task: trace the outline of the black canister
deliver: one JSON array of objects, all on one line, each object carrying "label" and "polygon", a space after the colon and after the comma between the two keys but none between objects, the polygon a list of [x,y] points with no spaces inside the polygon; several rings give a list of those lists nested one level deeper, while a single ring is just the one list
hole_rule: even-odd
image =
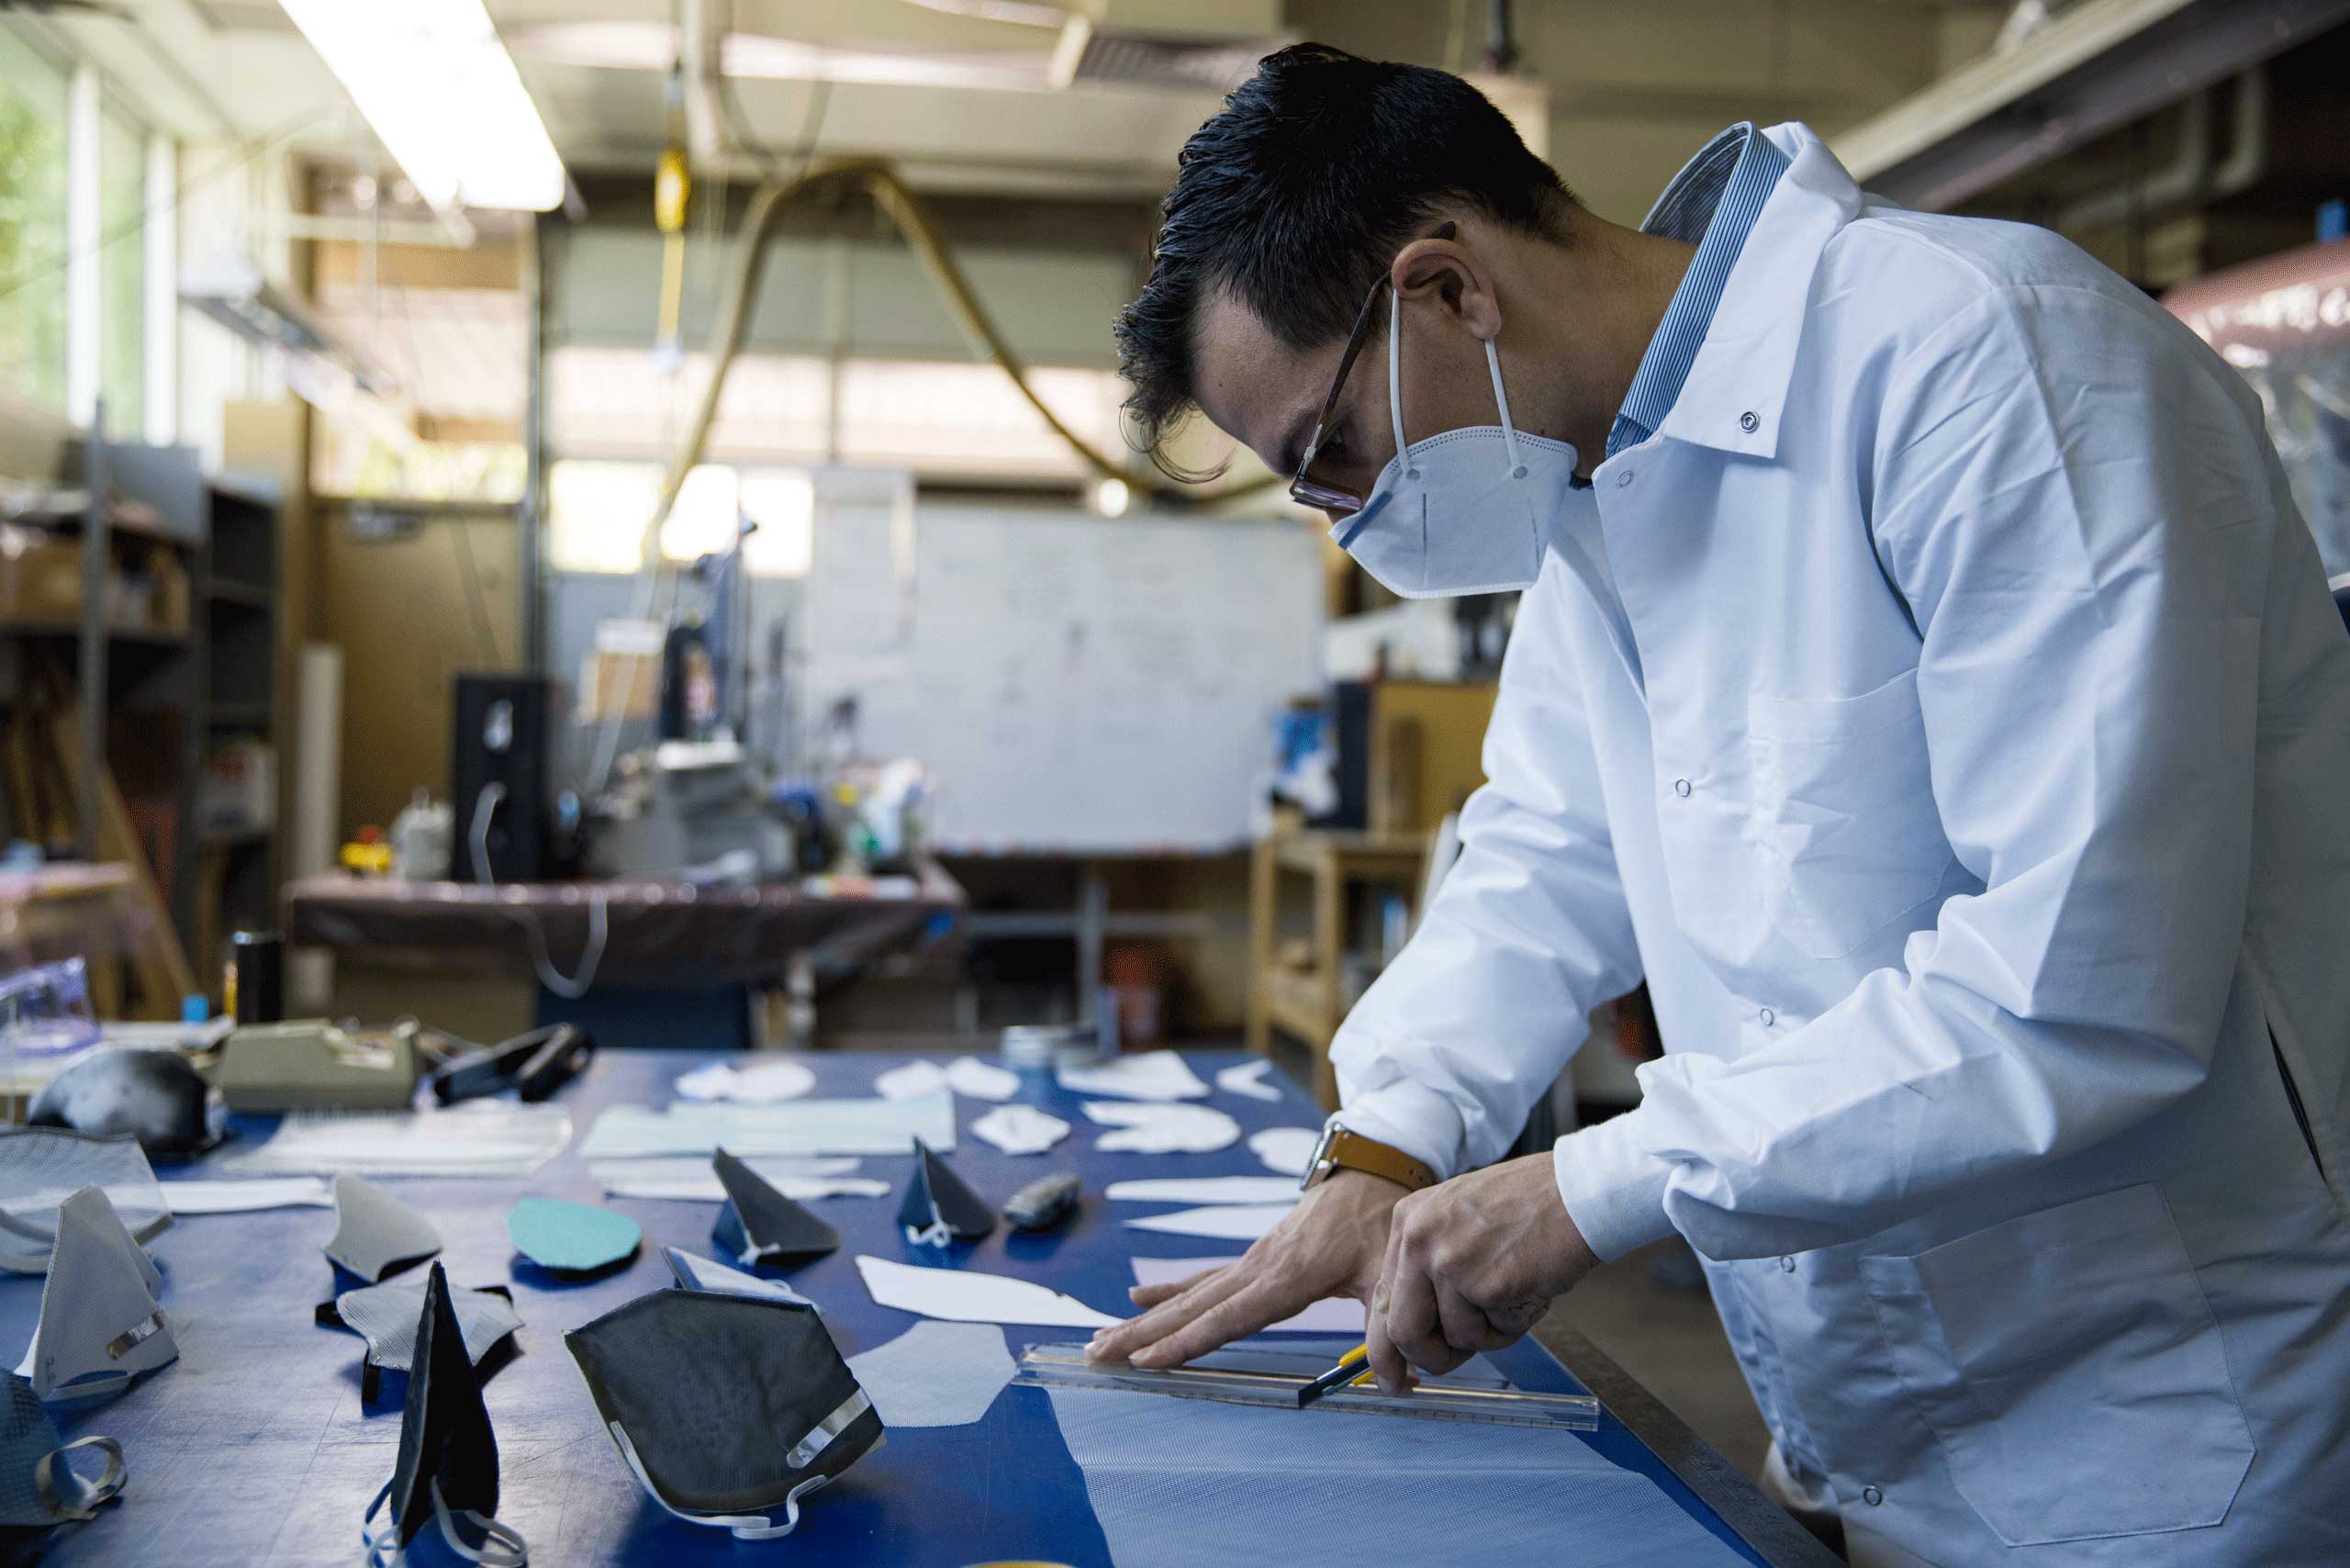
[{"label": "black canister", "polygon": [[283,991],[284,940],[277,931],[240,931],[232,934],[230,961],[225,988],[232,1015],[240,1025],[280,1022],[284,1017]]}]

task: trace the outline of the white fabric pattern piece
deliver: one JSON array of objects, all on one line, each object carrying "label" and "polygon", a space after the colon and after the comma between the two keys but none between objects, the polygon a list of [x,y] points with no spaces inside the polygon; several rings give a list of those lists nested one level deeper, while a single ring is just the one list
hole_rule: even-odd
[{"label": "white fabric pattern piece", "polygon": [[971,1056],[963,1056],[951,1062],[946,1070],[946,1081],[956,1092],[973,1098],[999,1103],[1009,1101],[1019,1090],[1021,1082],[1017,1073]]},{"label": "white fabric pattern piece", "polygon": [[1090,1121],[1117,1129],[1099,1136],[1095,1147],[1103,1152],[1192,1153],[1212,1152],[1230,1146],[1240,1138],[1240,1126],[1229,1114],[1211,1107],[1156,1103],[1088,1102],[1082,1106]]},{"label": "white fabric pattern piece", "polygon": [[1261,1238],[1292,1211],[1292,1204],[1224,1204],[1203,1206],[1122,1222],[1129,1228],[1175,1235],[1195,1236],[1219,1239],[1253,1240]]},{"label": "white fabric pattern piece", "polygon": [[142,1372],[166,1365],[177,1358],[177,1346],[158,1300],[162,1282],[152,1262],[132,1239],[102,1190],[90,1186],[60,1204],[54,1254],[43,1291],[40,1319],[19,1371],[43,1400],[109,1390]]},{"label": "white fabric pattern piece", "polygon": [[740,1067],[725,1063],[712,1064],[677,1077],[673,1087],[683,1099],[699,1102],[725,1101],[745,1103],[771,1103],[802,1097],[815,1086],[813,1071],[795,1060],[756,1061]]},{"label": "white fabric pattern piece", "polygon": [[894,1101],[914,1100],[946,1092],[949,1087],[946,1070],[933,1061],[918,1059],[880,1072],[874,1079],[874,1091],[885,1099]]},{"label": "white fabric pattern piece", "polygon": [[1270,1103],[1276,1103],[1281,1098],[1280,1090],[1263,1081],[1273,1065],[1270,1059],[1261,1058],[1220,1070],[1215,1076],[1216,1087],[1228,1092]]},{"label": "white fabric pattern piece", "polygon": [[878,1305],[947,1321],[1096,1328],[1113,1325],[1121,1320],[1048,1287],[1021,1279],[965,1270],[923,1267],[859,1255],[855,1261],[868,1293]]},{"label": "white fabric pattern piece", "polygon": [[1258,1204],[1293,1206],[1302,1194],[1294,1181],[1277,1175],[1140,1179],[1111,1182],[1103,1191],[1110,1201],[1202,1204]]},{"label": "white fabric pattern piece", "polygon": [[1145,1101],[1167,1101],[1205,1098],[1210,1092],[1181,1055],[1169,1049],[1115,1057],[1099,1063],[1058,1068],[1058,1079],[1062,1088],[1080,1094],[1108,1095]]},{"label": "white fabric pattern piece", "polygon": [[[363,1336],[368,1343],[367,1359],[380,1368],[404,1372],[410,1369],[429,1278],[429,1270],[404,1279],[344,1292],[335,1296],[334,1308],[347,1328]],[[452,1286],[448,1294],[469,1360],[477,1365],[499,1341],[524,1326],[510,1301],[492,1292]]]},{"label": "white fabric pattern piece", "polygon": [[1011,1155],[1042,1154],[1069,1135],[1071,1125],[1058,1117],[1023,1103],[999,1106],[974,1120],[968,1128],[973,1135]]},{"label": "white fabric pattern piece", "polygon": [[1302,1177],[1321,1136],[1320,1129],[1297,1127],[1276,1127],[1259,1131],[1248,1137],[1248,1147],[1267,1168],[1276,1172],[1293,1177]]},{"label": "white fabric pattern piece", "polygon": [[1016,1371],[1001,1328],[993,1324],[927,1321],[917,1324],[890,1342],[848,1359],[847,1366],[889,1428],[966,1426],[981,1418]]},{"label": "white fabric pattern piece", "polygon": [[343,1173],[335,1178],[334,1193],[338,1219],[337,1230],[324,1249],[328,1258],[353,1274],[373,1283],[398,1269],[439,1254],[442,1245],[439,1233],[420,1211],[358,1177]]}]

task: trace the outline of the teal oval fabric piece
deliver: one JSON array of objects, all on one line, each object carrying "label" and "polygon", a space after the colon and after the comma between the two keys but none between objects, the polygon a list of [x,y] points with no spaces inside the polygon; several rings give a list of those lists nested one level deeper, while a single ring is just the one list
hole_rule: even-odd
[{"label": "teal oval fabric piece", "polygon": [[635,1220],[603,1208],[543,1198],[529,1197],[517,1201],[508,1215],[508,1231],[515,1249],[543,1268],[567,1272],[586,1272],[609,1267],[630,1258],[643,1241],[643,1230]]}]

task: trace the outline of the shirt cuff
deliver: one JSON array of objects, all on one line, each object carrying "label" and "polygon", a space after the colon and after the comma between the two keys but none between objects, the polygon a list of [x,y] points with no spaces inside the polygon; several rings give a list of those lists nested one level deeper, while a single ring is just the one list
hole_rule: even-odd
[{"label": "shirt cuff", "polygon": [[1459,1113],[1444,1095],[1416,1083],[1398,1081],[1361,1093],[1327,1119],[1327,1124],[1340,1126],[1356,1134],[1395,1148],[1428,1167],[1441,1181],[1454,1174],[1460,1159],[1461,1124]]},{"label": "shirt cuff", "polygon": [[1673,1163],[1648,1151],[1640,1143],[1642,1112],[1636,1109],[1559,1138],[1553,1151],[1555,1182],[1567,1211],[1592,1253],[1605,1262],[1674,1232],[1662,1203]]}]

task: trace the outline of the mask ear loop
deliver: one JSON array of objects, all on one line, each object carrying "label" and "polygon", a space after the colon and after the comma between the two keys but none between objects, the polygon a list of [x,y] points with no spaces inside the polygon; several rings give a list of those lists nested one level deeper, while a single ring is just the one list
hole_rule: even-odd
[{"label": "mask ear loop", "polygon": [[1507,405],[1494,342],[1489,339],[1484,342],[1484,353],[1487,360],[1502,430],[1504,434],[1510,477],[1519,479],[1526,477],[1528,469],[1520,460],[1516,442],[1514,427]]},{"label": "mask ear loop", "polygon": [[1398,455],[1404,462],[1404,477],[1416,480],[1420,477],[1418,471],[1412,465],[1401,412],[1400,371],[1400,294],[1391,289],[1391,315],[1387,358],[1392,428]]}]

